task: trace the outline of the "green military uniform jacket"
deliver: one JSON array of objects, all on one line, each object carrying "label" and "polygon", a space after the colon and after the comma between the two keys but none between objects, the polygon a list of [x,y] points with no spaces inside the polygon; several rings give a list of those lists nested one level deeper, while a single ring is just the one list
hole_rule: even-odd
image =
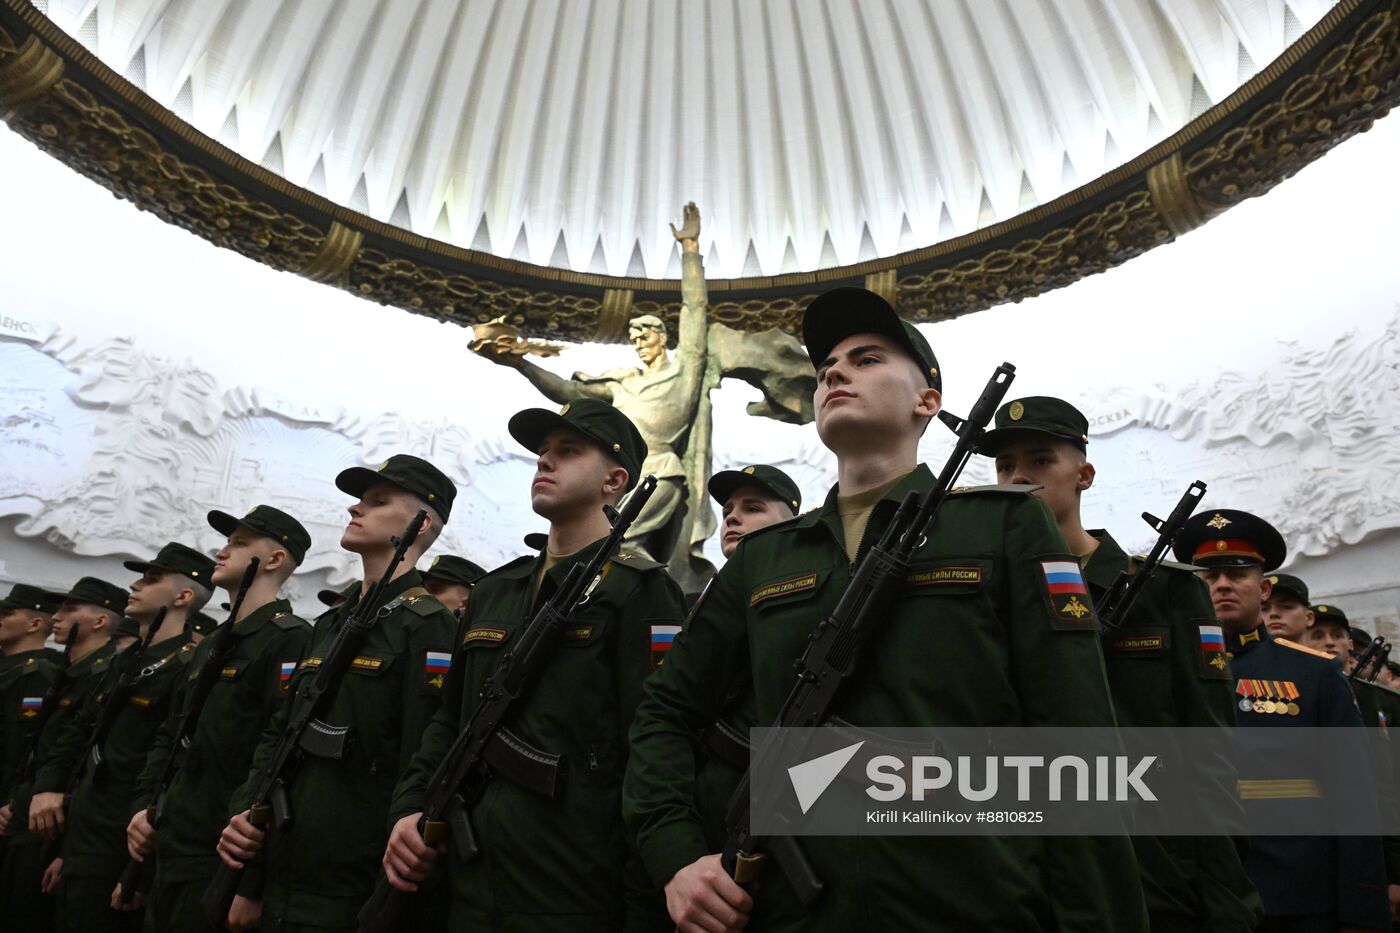
[{"label": "green military uniform jacket", "polygon": [[[103,746],[104,763],[95,772],[89,768],[74,793],[68,810],[67,827],[62,849],[65,877],[117,878],[128,859],[125,831],[133,812],[130,802],[136,781],[156,733],[169,710],[174,690],[186,673],[196,646],[184,632],[150,647],[141,658],[140,673],[127,698],[126,705],[115,718]],[[75,749],[69,744],[59,752],[76,766],[86,751],[86,738],[117,685],[116,671],[110,671],[75,721],[81,728],[73,733],[82,736]]]},{"label": "green military uniform jacket", "polygon": [[[1223,650],[1202,650],[1202,626],[1212,635],[1221,635],[1208,590],[1185,565],[1164,563],[1146,584],[1121,628],[1105,638],[1105,661],[1118,724],[1124,727],[1195,727],[1234,730],[1233,684]],[[1133,837],[1153,931],[1196,929],[1252,933],[1262,915],[1262,903],[1246,873],[1232,837],[1138,836]],[[1100,544],[1084,563],[1084,576],[1097,603],[1131,563],[1127,555],[1106,531],[1089,531]],[[1219,800],[1235,799],[1237,774],[1233,760],[1226,758],[1207,764],[1220,789]]]},{"label": "green military uniform jacket", "polygon": [[[269,832],[266,855],[268,881],[263,910],[291,924],[354,927],[356,914],[374,887],[387,837],[385,822],[395,784],[420,743],[425,728],[441,702],[443,677],[428,667],[428,653],[451,655],[457,618],[424,590],[418,572],[410,570],[387,585],[383,598],[396,606],[371,628],[355,660],[343,678],[322,720],[331,726],[348,726],[351,732],[345,757],[339,760],[304,755],[294,773],[289,796],[295,825],[287,833]],[[348,601],[317,618],[308,650],[291,682],[291,692],[310,682],[306,673],[318,666],[346,618],[360,602],[358,589]],[[246,811],[260,769],[273,750],[285,724],[289,703],[283,702],[264,731],[246,781],[233,796],[230,813]]]},{"label": "green military uniform jacket", "polygon": [[[246,776],[262,731],[278,709],[312,634],[310,624],[293,614],[289,601],[278,599],[261,606],[241,620],[232,632],[234,647],[202,709],[190,747],[172,781],[157,839],[156,854],[161,883],[211,879],[219,861],[214,847],[226,822],[231,798]],[[172,751],[174,740],[191,698],[193,686],[214,645],[212,635],[199,643],[185,677],[178,683],[170,711],[157,735],[135,787],[131,808],[133,813],[152,804],[157,783]]]},{"label": "green military uniform jacket", "polygon": [[14,790],[14,810],[11,825],[11,835],[15,840],[28,835],[29,804],[34,793],[66,792],[72,772],[71,767],[77,760],[77,753],[62,754],[59,749],[87,740],[86,731],[79,735],[79,715],[109,671],[114,647],[109,640],[62,671],[64,683],[58,704],[45,724],[36,751],[33,775]]},{"label": "green military uniform jacket", "polygon": [[[664,911],[627,842],[620,815],[621,784],[628,754],[627,734],[645,682],[669,641],[652,637],[673,632],[683,616],[683,597],[661,565],[624,552],[605,563],[602,580],[569,623],[539,682],[503,725],[531,746],[564,757],[564,788],[556,801],[522,787],[498,772],[470,813],[483,855],[469,864],[449,856],[453,929],[606,931],[643,929],[664,921]],[[423,746],[395,796],[393,818],[420,810],[429,777],[475,707],[480,688],[540,607],[574,565],[591,559],[601,541],[558,563],[546,573],[536,597],[535,586],[544,555],[522,557],[483,577],[474,588],[464,614],[463,633],[447,701],[425,735]]]},{"label": "green military uniform jacket", "polygon": [[[1386,686],[1361,680],[1352,680],[1351,684],[1364,725],[1381,730],[1390,752],[1389,758],[1378,762],[1378,767],[1389,770],[1388,774],[1381,774],[1377,785],[1382,791],[1380,803],[1388,825],[1400,825],[1400,796],[1396,792],[1400,787],[1400,753],[1389,733],[1391,725],[1400,725],[1400,694]],[[1400,836],[1382,836],[1387,882],[1393,885],[1400,884]]]},{"label": "green military uniform jacket", "polygon": [[21,777],[18,772],[31,739],[39,725],[39,717],[42,700],[50,685],[63,670],[63,656],[48,649],[42,648],[7,656],[9,664],[0,677],[0,803],[11,802],[17,784]]},{"label": "green military uniform jacket", "polygon": [[[1073,560],[1048,510],[1023,487],[993,487],[952,496],[911,563],[907,587],[832,712],[857,726],[1114,726],[1113,710],[1089,596],[1050,592],[1047,564]],[[709,852],[694,805],[693,738],[719,717],[745,667],[751,669],[756,723],[771,724],[794,683],[793,668],[816,624],[834,608],[852,574],[833,488],[821,508],[748,535],[719,574],[703,607],[649,683],[634,725],[623,806],[654,884]],[[1146,929],[1146,914],[1131,842],[1123,837],[806,837],[802,846],[828,891],[811,911],[803,911],[778,873],[769,870],[756,897],[754,928],[810,931],[870,929],[1129,931]],[[875,504],[861,550],[883,530],[906,492],[929,487],[932,474],[922,465]]]}]

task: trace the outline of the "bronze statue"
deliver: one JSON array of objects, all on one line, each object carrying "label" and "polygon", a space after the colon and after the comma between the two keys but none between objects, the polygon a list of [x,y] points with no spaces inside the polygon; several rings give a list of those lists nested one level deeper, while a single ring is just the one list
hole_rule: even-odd
[{"label": "bronze statue", "polygon": [[755,384],[764,394],[764,401],[750,406],[750,413],[795,423],[810,422],[813,379],[804,353],[793,338],[776,330],[757,335],[741,334],[720,324],[707,325],[707,293],[699,248],[700,212],[692,202],[685,207],[682,227],[670,226],[680,244],[682,264],[682,304],[674,357],[669,353],[666,323],[654,315],[640,315],[629,321],[629,338],[642,364],[593,376],[577,373],[570,379],[561,378],[524,359],[526,353],[549,353],[554,346],[513,339],[508,325],[495,321],[479,330],[469,348],[494,362],[519,370],[539,391],[559,405],[587,395],[609,401],[634,421],[650,449],[642,472],[656,475],[659,487],[628,535],[628,546],[669,565],[674,576],[686,591],[697,591],[714,570],[701,555],[702,544],[715,529],[715,521],[704,492],[711,461],[711,425],[709,391],[728,375]]}]

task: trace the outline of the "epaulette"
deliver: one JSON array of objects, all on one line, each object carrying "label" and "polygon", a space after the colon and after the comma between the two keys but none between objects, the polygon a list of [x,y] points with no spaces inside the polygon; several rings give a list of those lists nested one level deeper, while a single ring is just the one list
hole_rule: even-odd
[{"label": "epaulette", "polygon": [[293,613],[285,611],[281,611],[272,616],[271,621],[279,628],[286,630],[295,630],[307,625],[306,621],[297,616]]},{"label": "epaulette", "polygon": [[1328,653],[1307,647],[1284,638],[1273,638],[1273,642],[1279,645],[1327,660],[1337,660],[1334,656]]},{"label": "epaulette", "polygon": [[619,551],[609,559],[618,564],[640,572],[644,572],[661,568],[665,565],[631,552]]},{"label": "epaulette", "polygon": [[444,604],[425,589],[420,587],[414,587],[404,592],[398,599],[406,608],[420,616],[428,616],[440,612],[448,611]]},{"label": "epaulette", "polygon": [[193,659],[193,655],[199,645],[191,641],[181,646],[175,654],[175,660],[183,665],[188,665]]},{"label": "epaulette", "polygon": [[986,485],[953,487],[950,491],[950,495],[975,494],[979,493],[1002,494],[1029,494],[1044,487],[1037,484],[994,484]]}]

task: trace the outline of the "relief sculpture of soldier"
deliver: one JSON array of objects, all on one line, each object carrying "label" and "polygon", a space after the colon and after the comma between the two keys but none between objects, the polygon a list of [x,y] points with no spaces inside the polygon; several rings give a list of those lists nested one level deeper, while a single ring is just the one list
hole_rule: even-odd
[{"label": "relief sculpture of soldier", "polygon": [[[671,573],[687,592],[697,591],[714,569],[699,555],[702,544],[715,530],[715,518],[704,496],[711,462],[711,417],[709,393],[725,377],[741,378],[759,388],[765,398],[749,406],[749,413],[796,424],[812,421],[810,370],[804,371],[805,354],[793,337],[777,330],[745,335],[707,319],[708,300],[700,248],[700,212],[693,203],[686,205],[681,228],[670,228],[680,244],[682,264],[682,301],[674,356],[667,351],[668,331],[662,318],[647,313],[630,319],[628,335],[642,365],[611,370],[596,376],[578,373],[566,380],[524,359],[526,353],[552,353],[554,348],[518,338],[518,331],[498,321],[479,329],[471,348],[493,362],[517,369],[544,395],[560,405],[586,396],[610,402],[635,423],[651,451],[641,473],[656,475],[659,487],[628,536],[628,547],[670,566]],[[482,339],[485,334],[502,335],[492,339]]]}]

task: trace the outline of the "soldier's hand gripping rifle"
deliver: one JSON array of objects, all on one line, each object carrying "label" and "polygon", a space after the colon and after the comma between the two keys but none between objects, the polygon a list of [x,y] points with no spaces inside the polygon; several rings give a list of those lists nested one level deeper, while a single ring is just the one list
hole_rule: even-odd
[{"label": "soldier's hand gripping rifle", "polygon": [[[939,416],[957,435],[957,443],[932,487],[922,493],[908,493],[877,543],[865,553],[833,612],[816,627],[798,664],[798,681],[784,703],[774,725],[778,729],[821,726],[844,685],[853,676],[862,653],[888,619],[905,583],[911,557],[926,539],[959,474],[977,447],[986,427],[1014,379],[1015,367],[1004,362],[990,379],[965,421],[943,412]],[[729,804],[726,820],[728,834],[721,858],[722,867],[741,885],[755,880],[768,854],[772,855],[803,905],[810,905],[823,892],[823,883],[808,865],[793,835],[755,836],[751,827],[750,790],[752,768],[746,771]],[[784,750],[780,760],[796,760],[803,753],[789,732],[770,733]],[[767,812],[777,810],[778,787],[760,787],[756,795]]]},{"label": "soldier's hand gripping rifle", "polygon": [[1200,502],[1207,488],[1205,483],[1196,480],[1189,487],[1165,521],[1145,512],[1141,516],[1159,535],[1152,548],[1140,564],[1120,573],[1103,597],[1096,602],[1101,628],[1101,635],[1106,639],[1112,636],[1125,622],[1137,598],[1160,565],[1166,553]]},{"label": "soldier's hand gripping rifle", "polygon": [[[396,600],[384,604],[383,593],[428,518],[425,510],[420,510],[399,538],[395,539],[395,551],[384,571],[343,622],[319,666],[288,700],[288,717],[280,737],[254,783],[249,818],[254,825],[265,829],[270,823],[277,832],[289,829],[293,820],[289,800],[289,788],[294,771],[303,753],[335,758],[343,756],[349,729],[325,724],[320,718],[330,706],[338,687],[372,628],[396,608]],[[221,861],[201,903],[207,920],[218,929],[224,927],[230,908],[242,882],[243,870],[234,870]]]},{"label": "soldier's hand gripping rifle", "polygon": [[[166,799],[173,779],[187,757],[202,709],[219,678],[225,664],[232,655],[237,643],[233,630],[245,598],[258,570],[260,558],[251,557],[230,610],[228,621],[213,635],[210,651],[198,673],[177,728],[166,760],[147,808],[147,819],[153,831],[158,830],[164,814]],[[135,895],[148,893],[154,878],[155,854],[151,851],[142,862],[130,857],[119,879],[122,904],[130,904]]]},{"label": "soldier's hand gripping rifle", "polygon": [[[503,723],[517,705],[523,703],[550,660],[571,617],[585,603],[602,576],[607,561],[617,552],[626,534],[658,486],[655,476],[647,475],[619,510],[604,506],[612,527],[608,536],[587,563],[575,564],[549,600],[541,606],[511,649],[507,651],[480,691],[480,700],[426,786],[424,811],[418,822],[418,833],[432,847],[450,840],[463,860],[479,857],[480,849],[470,822],[470,810],[483,793],[494,772],[513,777],[526,788],[556,799],[563,788],[564,759],[536,749],[504,728]],[[395,889],[383,876],[359,914],[360,933],[393,933],[401,928],[401,918],[412,895]]]},{"label": "soldier's hand gripping rifle", "polygon": [[[14,776],[14,787],[32,779],[36,764],[37,751],[41,736],[46,724],[62,698],[65,676],[61,670],[47,687],[42,699],[32,731],[26,742],[25,748]],[[64,643],[65,669],[71,662],[73,650],[79,628],[78,622],[71,622]]]}]

